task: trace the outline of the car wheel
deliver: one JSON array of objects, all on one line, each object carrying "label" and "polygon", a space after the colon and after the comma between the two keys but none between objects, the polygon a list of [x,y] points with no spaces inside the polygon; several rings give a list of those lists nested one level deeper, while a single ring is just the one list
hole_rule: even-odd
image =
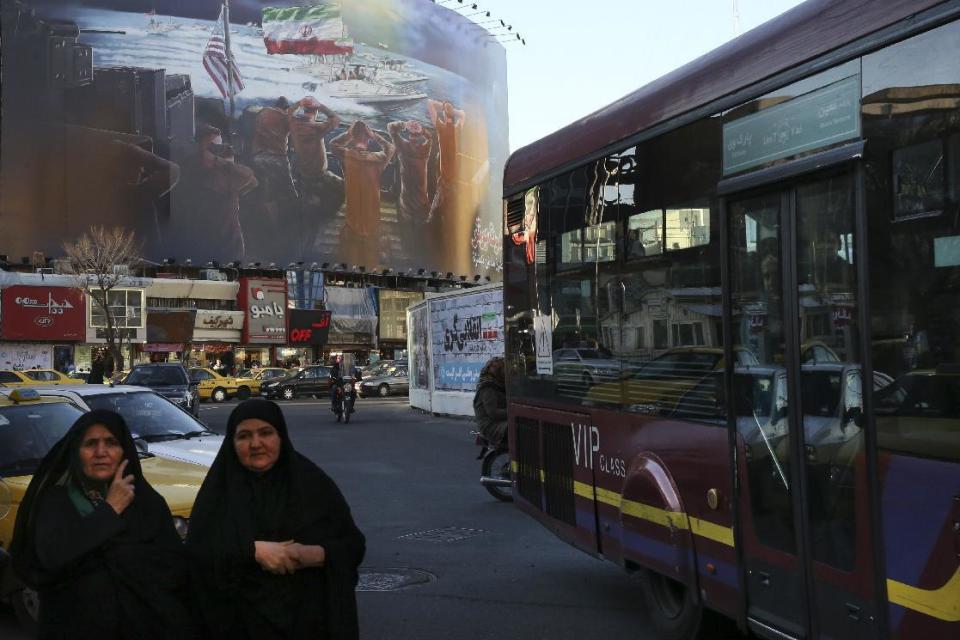
[{"label": "car wheel", "polygon": [[250,388],[246,386],[242,386],[237,389],[236,397],[241,400],[245,400],[251,397],[251,393]]},{"label": "car wheel", "polygon": [[587,387],[593,386],[593,381],[592,377],[589,373],[585,372],[582,375],[582,383]]},{"label": "car wheel", "polygon": [[26,588],[11,594],[11,602],[16,616],[21,626],[31,638],[36,635],[39,610],[39,595],[34,589]]},{"label": "car wheel", "polygon": [[380,397],[385,397],[389,396],[390,390],[388,384],[381,384],[378,388],[378,393]]},{"label": "car wheel", "polygon": [[286,400],[290,400],[294,399],[295,395],[295,390],[291,387],[284,387],[281,392],[281,396]]},{"label": "car wheel", "polygon": [[227,399],[227,395],[226,391],[222,388],[218,388],[214,389],[211,395],[211,399],[215,402],[219,403],[223,402]]}]

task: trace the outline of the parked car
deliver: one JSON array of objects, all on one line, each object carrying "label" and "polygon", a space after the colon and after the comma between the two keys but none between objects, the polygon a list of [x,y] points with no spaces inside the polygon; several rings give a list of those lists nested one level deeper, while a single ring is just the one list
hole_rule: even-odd
[{"label": "parked car", "polygon": [[558,379],[563,378],[569,381],[581,382],[587,386],[606,380],[616,380],[620,377],[621,366],[619,361],[610,357],[609,353],[605,353],[593,348],[564,348],[553,351],[554,374]]},{"label": "parked car", "polygon": [[[123,416],[139,445],[145,450],[160,457],[207,466],[211,465],[223,440],[222,436],[211,431],[193,415],[188,413],[167,398],[148,388],[122,385],[86,385],[74,387],[43,387],[33,388],[44,398],[56,398],[70,402],[82,410],[104,409],[114,411]],[[0,389],[0,399],[11,391]]]},{"label": "parked car", "polygon": [[287,376],[271,380],[261,385],[261,392],[269,398],[279,398],[290,400],[298,396],[307,396],[311,395],[321,397],[329,396],[329,380],[331,368],[326,366],[307,366]]},{"label": "parked car", "polygon": [[289,370],[278,367],[266,367],[268,368],[253,369],[250,377],[262,383],[279,378],[286,377],[291,373]]},{"label": "parked car", "polygon": [[236,397],[242,400],[260,394],[260,381],[249,377],[233,376],[224,376],[208,368],[190,368],[189,375],[191,384],[196,384],[199,397],[201,401],[211,400],[215,402],[222,402],[230,398]]},{"label": "parked car", "polygon": [[361,376],[363,380],[377,377],[385,373],[390,367],[395,366],[394,360],[381,360],[361,369]]},{"label": "parked car", "polygon": [[129,373],[122,379],[123,384],[150,388],[172,401],[180,407],[198,417],[200,400],[196,384],[191,382],[187,369],[180,363],[152,363],[148,364],[135,365]]},{"label": "parked car", "polygon": [[366,397],[377,395],[381,397],[385,397],[395,394],[405,394],[409,393],[409,384],[408,367],[404,365],[390,367],[386,372],[379,376],[363,380],[360,386],[359,392],[361,396]]},{"label": "parked car", "polygon": [[72,378],[58,371],[50,369],[32,369],[23,371],[13,370],[6,370],[0,371],[0,383],[4,386],[16,388],[43,385],[78,384],[84,384],[83,380]]},{"label": "parked car", "polygon": [[[12,536],[16,514],[33,474],[51,447],[63,437],[84,411],[66,398],[46,395],[46,391],[35,389],[11,389],[0,392],[0,477],[5,478],[0,490],[0,558],[4,557]],[[207,472],[207,467],[164,458],[149,452],[140,452],[140,461],[144,476],[165,499],[172,513],[175,526],[182,538],[186,536],[194,501]],[[13,591],[8,598],[22,624],[29,629],[35,627],[38,610],[38,601],[35,591],[21,588]],[[188,415],[148,390],[140,392],[153,394],[159,402],[166,403],[174,413],[188,419]],[[12,586],[19,584],[14,578],[5,574],[9,567],[4,567],[0,583]],[[130,423],[131,430],[136,431],[143,422]],[[46,389],[64,390],[65,386]]]}]

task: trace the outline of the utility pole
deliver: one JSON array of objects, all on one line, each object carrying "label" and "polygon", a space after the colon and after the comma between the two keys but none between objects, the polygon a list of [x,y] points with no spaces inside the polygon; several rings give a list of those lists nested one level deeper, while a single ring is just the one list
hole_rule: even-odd
[{"label": "utility pole", "polygon": [[734,37],[738,37],[741,33],[740,14],[739,16],[738,0],[732,0],[733,16],[733,27]]}]

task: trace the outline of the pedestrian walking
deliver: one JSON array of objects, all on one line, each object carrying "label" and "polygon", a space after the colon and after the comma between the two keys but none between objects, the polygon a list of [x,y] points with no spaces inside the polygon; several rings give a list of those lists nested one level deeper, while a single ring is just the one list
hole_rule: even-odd
[{"label": "pedestrian walking", "polygon": [[88,381],[89,384],[103,384],[104,374],[104,364],[103,357],[100,351],[96,351],[93,356]]},{"label": "pedestrian walking", "polygon": [[18,577],[39,593],[39,639],[144,640],[187,639],[197,637],[195,623],[184,596],[190,590],[186,554],[165,501],[143,477],[136,446],[122,417],[112,411],[96,410],[83,415],[48,453],[33,476],[17,515],[11,551],[13,566]]},{"label": "pedestrian walking", "polygon": [[208,638],[263,638],[349,640],[359,638],[355,592],[359,567],[365,552],[365,538],[353,522],[349,507],[336,485],[321,469],[293,449],[281,410],[275,403],[260,398],[241,402],[229,416],[224,442],[203,484],[193,510],[187,546],[197,570],[196,595],[203,612]]}]

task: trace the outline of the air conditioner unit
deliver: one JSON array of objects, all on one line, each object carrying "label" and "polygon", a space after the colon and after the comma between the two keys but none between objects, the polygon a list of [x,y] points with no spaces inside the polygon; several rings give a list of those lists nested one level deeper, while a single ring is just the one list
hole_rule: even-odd
[{"label": "air conditioner unit", "polygon": [[216,281],[227,281],[227,273],[214,269],[205,269],[200,271],[201,279]]},{"label": "air conditioner unit", "polygon": [[74,274],[75,272],[73,265],[69,259],[61,258],[55,258],[53,261],[54,274]]}]

